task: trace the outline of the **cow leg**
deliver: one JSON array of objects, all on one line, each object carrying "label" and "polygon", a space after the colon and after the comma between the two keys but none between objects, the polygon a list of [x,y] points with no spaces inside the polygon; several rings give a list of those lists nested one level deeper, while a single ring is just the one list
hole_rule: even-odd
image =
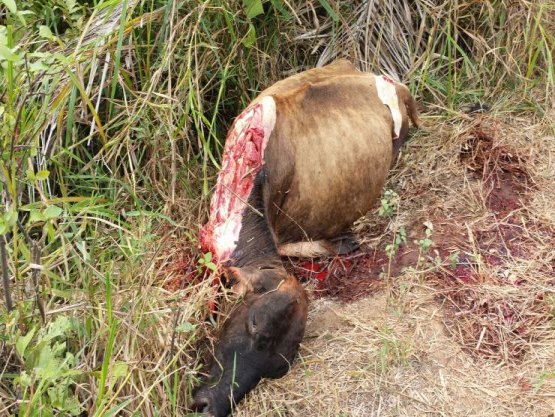
[{"label": "cow leg", "polygon": [[278,245],[278,252],[280,256],[288,257],[309,258],[314,258],[330,256],[343,255],[354,251],[360,246],[353,234],[347,234],[330,240],[305,241]]},{"label": "cow leg", "polygon": [[306,241],[283,244],[278,246],[278,252],[280,256],[287,257],[310,258],[315,258],[333,255],[333,244],[326,240],[319,240],[315,241]]}]

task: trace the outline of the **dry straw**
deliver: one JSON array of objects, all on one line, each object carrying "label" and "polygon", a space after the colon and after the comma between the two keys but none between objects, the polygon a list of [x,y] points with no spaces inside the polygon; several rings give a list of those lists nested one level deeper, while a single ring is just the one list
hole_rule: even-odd
[{"label": "dry straw", "polygon": [[[0,101],[7,122],[2,125],[2,199],[6,207],[18,207],[22,228],[12,227],[7,244],[8,283],[17,311],[0,319],[0,415],[12,415],[30,403],[41,412],[54,403],[47,390],[70,380],[67,391],[78,400],[80,412],[90,415],[186,415],[192,387],[197,382],[203,354],[211,349],[219,326],[236,300],[223,298],[223,313],[210,321],[207,305],[215,294],[209,278],[198,274],[196,232],[206,218],[207,204],[227,128],[257,91],[284,76],[346,56],[362,69],[389,73],[407,83],[421,104],[425,129],[413,134],[386,186],[400,196],[398,210],[387,220],[373,210],[355,227],[367,252],[380,254],[404,226],[408,241],[375,278],[375,294],[350,304],[324,298],[312,302],[306,339],[288,377],[263,383],[241,405],[238,416],[548,416],[555,408],[555,352],[553,336],[555,256],[555,153],[553,95],[554,4],[550,1],[352,1],[310,0],[299,2],[273,0],[264,3],[263,14],[247,18],[240,1],[138,2],[106,2],[65,17],[76,24],[56,41],[39,37],[35,25],[21,25],[8,13],[19,52],[59,52],[70,58],[39,73],[31,71],[38,55],[3,66]],[[44,325],[36,307],[42,304],[47,324],[65,316],[75,323],[70,332],[57,339],[75,357],[72,373],[48,381],[37,377],[25,388],[17,378],[23,371],[36,376],[33,358],[17,353],[16,341]],[[30,240],[42,238],[40,276],[34,286],[30,264]],[[53,204],[63,209],[63,215],[28,223],[30,209],[41,213]],[[492,108],[485,114],[471,114],[463,109],[481,100]],[[433,245],[426,253],[417,243],[431,224]],[[24,171],[49,169],[48,179],[31,181]]]}]

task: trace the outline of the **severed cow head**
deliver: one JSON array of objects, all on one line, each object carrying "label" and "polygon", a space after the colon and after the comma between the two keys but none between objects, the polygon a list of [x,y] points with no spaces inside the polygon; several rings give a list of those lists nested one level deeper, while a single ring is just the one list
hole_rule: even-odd
[{"label": "severed cow head", "polygon": [[193,395],[194,402],[193,408],[216,417],[227,416],[238,402],[264,378],[278,378],[286,374],[294,359],[303,336],[306,322],[308,301],[304,289],[293,276],[287,274],[282,266],[269,268],[246,266],[242,268],[226,268],[225,277],[234,290],[243,296],[225,323],[208,369],[208,375]]}]

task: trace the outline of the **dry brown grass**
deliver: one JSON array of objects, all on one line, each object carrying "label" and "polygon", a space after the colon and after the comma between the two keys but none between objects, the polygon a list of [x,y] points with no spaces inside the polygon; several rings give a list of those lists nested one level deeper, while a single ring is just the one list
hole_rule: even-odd
[{"label": "dry brown grass", "polygon": [[435,291],[416,284],[409,293],[394,301],[383,294],[346,305],[329,300],[319,300],[312,305],[311,318],[301,352],[301,357],[288,376],[280,381],[266,382],[250,396],[237,414],[241,416],[436,416],[548,416],[555,405],[552,395],[555,384],[548,378],[540,387],[539,376],[552,366],[553,344],[551,339],[533,353],[529,361],[516,367],[504,366],[474,356],[466,352],[446,333],[443,323],[444,308],[435,300]]},{"label": "dry brown grass", "polygon": [[[392,219],[379,218],[374,211],[356,227],[366,247],[376,257],[335,260],[333,295],[340,297],[354,281],[350,297],[368,296],[349,306],[325,299],[312,302],[311,321],[301,356],[286,379],[263,383],[240,408],[239,415],[472,415],[540,415],[552,405],[554,364],[552,342],[555,208],[553,106],[553,1],[327,1],[282,2],[290,19],[266,0],[266,14],[247,20],[239,0],[218,2],[127,2],[136,11],[120,22],[122,7],[89,9],[78,26],[64,35],[65,49],[39,36],[36,25],[21,26],[12,15],[19,51],[59,51],[72,56],[63,70],[56,66],[48,73],[30,74],[22,63],[1,75],[2,111],[13,120],[26,115],[18,126],[1,124],[4,144],[18,151],[6,160],[13,192],[1,196],[15,208],[34,201],[40,210],[53,203],[64,209],[63,218],[23,225],[36,237],[52,234],[42,252],[43,275],[33,284],[26,238],[14,228],[8,242],[8,280],[17,312],[0,316],[0,415],[12,414],[29,402],[51,406],[46,390],[64,381],[64,375],[47,380],[36,376],[34,358],[17,355],[15,342],[35,328],[43,328],[61,317],[71,319],[76,325],[60,339],[75,358],[75,376],[67,386],[82,406],[84,414],[185,415],[205,347],[209,348],[218,328],[209,320],[208,303],[214,296],[210,280],[191,279],[196,266],[196,232],[203,221],[225,129],[257,90],[286,75],[341,57],[351,58],[360,68],[389,72],[407,81],[421,103],[427,102],[426,131],[416,133],[387,185],[398,193],[402,203]],[[408,245],[402,246],[390,265],[382,251],[402,225],[408,231]],[[459,112],[460,106],[480,99],[492,99],[493,112],[477,119]],[[422,238],[426,221],[433,223],[434,248],[419,264],[416,240]],[[26,179],[25,168],[50,169],[50,177],[43,183]],[[35,377],[26,389],[16,378],[24,369]],[[448,256],[459,250],[460,268],[451,268]],[[252,22],[259,40],[245,43]],[[45,310],[46,324],[37,312],[37,299]],[[39,156],[31,155],[37,138]],[[18,213],[26,223],[28,211]],[[333,307],[341,321],[328,311]]]},{"label": "dry brown grass", "polygon": [[[239,409],[239,416],[418,416],[431,415],[454,416],[548,416],[555,408],[555,242],[554,203],[546,203],[545,195],[551,195],[555,173],[555,139],[549,118],[492,113],[470,117],[462,113],[443,120],[425,116],[427,132],[418,132],[405,150],[388,186],[402,196],[399,211],[383,232],[384,222],[373,212],[357,226],[361,237],[369,236],[366,249],[375,254],[391,241],[391,233],[405,226],[410,242],[400,249],[393,261],[406,269],[390,268],[384,263],[384,281],[375,276],[375,284],[383,289],[350,304],[324,298],[312,301],[308,328],[299,359],[284,380],[264,382]],[[425,221],[433,223],[432,249],[419,264],[410,253],[418,252],[418,246],[412,241],[423,237],[423,225]],[[456,251],[460,253],[458,266],[450,267],[447,256]],[[356,287],[357,276],[345,276],[351,280]],[[469,154],[468,141],[474,144]]]}]

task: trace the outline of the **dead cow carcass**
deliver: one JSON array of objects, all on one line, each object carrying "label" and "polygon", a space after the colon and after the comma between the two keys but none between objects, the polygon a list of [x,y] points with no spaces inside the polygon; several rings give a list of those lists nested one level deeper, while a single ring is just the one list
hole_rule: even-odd
[{"label": "dead cow carcass", "polygon": [[223,269],[225,277],[244,298],[225,324],[218,343],[209,376],[195,394],[195,406],[216,416],[227,416],[234,405],[263,378],[283,377],[291,365],[303,336],[307,313],[307,298],[301,285],[284,270],[279,255],[310,257],[341,253],[352,249],[352,242],[343,237],[354,221],[369,211],[380,194],[394,156],[407,137],[409,118],[418,126],[415,103],[406,87],[385,77],[358,71],[348,61],[342,60],[327,66],[306,71],[278,82],[261,93],[236,120],[228,135],[221,169],[211,203],[209,220],[201,232],[201,249],[212,252]]}]

